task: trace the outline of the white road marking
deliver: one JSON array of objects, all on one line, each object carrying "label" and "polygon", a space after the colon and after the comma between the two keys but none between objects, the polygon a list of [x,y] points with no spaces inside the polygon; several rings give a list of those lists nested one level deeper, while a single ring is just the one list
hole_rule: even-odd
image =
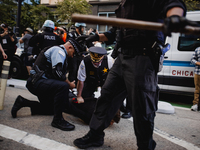
[{"label": "white road marking", "polygon": [[65,150],[63,149],[72,150],[77,150],[77,148],[52,140],[45,138],[23,131],[0,124],[0,136],[4,137],[5,138],[10,139],[28,146],[32,146],[31,147],[43,150]]},{"label": "white road marking", "polygon": [[[61,150],[65,149],[70,150],[78,150],[76,147],[70,146],[56,141],[45,138],[23,131],[4,125],[0,124],[0,136],[4,137],[5,138],[10,139],[23,144],[29,146],[39,149],[44,150]],[[169,141],[189,150],[200,150],[200,148],[191,143],[188,142],[178,138],[163,131],[156,128],[154,128],[154,133],[164,138]],[[129,120],[133,122],[133,118],[131,117]]]},{"label": "white road marking", "polygon": [[191,109],[189,108],[180,107],[176,106],[173,106],[174,108],[179,109],[186,110],[190,110],[191,112]]},{"label": "white road marking", "polygon": [[[154,133],[164,138],[169,141],[182,147],[187,149],[188,150],[200,150],[200,148],[191,143],[188,142],[178,138],[163,131],[156,128],[154,128]],[[131,119],[127,119],[133,122],[133,117],[129,118]]]}]

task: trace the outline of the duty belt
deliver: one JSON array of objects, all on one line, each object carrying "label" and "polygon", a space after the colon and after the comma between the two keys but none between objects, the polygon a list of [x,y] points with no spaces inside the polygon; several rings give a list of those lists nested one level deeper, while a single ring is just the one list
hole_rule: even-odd
[{"label": "duty belt", "polygon": [[119,48],[119,50],[118,51],[122,53],[124,55],[132,56],[133,57],[137,55],[145,55],[149,56],[151,53],[151,49],[143,48]]}]

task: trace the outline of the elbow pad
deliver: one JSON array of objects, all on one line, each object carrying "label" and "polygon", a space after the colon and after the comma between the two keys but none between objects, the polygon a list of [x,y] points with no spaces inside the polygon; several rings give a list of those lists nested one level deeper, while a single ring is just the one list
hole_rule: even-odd
[{"label": "elbow pad", "polygon": [[63,72],[62,65],[63,64],[59,63],[54,67],[53,66],[52,73],[55,79],[62,80],[62,81],[66,80],[66,77],[64,73]]}]

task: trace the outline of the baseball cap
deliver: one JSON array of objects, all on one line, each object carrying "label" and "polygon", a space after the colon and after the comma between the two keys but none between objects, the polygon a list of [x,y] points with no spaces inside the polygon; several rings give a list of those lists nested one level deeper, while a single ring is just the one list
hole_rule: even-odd
[{"label": "baseball cap", "polygon": [[1,27],[6,28],[8,27],[8,25],[3,23],[2,22]]},{"label": "baseball cap", "polygon": [[28,32],[33,33],[33,30],[30,28],[26,28],[25,31],[30,31]]}]

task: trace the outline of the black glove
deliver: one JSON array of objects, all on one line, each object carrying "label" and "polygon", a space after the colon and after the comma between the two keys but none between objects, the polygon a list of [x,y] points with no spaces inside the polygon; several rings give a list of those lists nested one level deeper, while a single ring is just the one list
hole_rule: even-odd
[{"label": "black glove", "polygon": [[89,37],[89,35],[82,35],[80,36],[79,36],[75,39],[77,42],[82,43],[86,40],[85,39]]},{"label": "black glove", "polygon": [[94,41],[99,41],[99,35],[97,34],[93,35],[83,35],[76,38],[76,41],[80,42],[78,43],[83,43],[85,41],[88,48],[94,45],[91,43]]},{"label": "black glove", "polygon": [[99,35],[97,34],[93,35],[90,36],[85,39],[87,42],[87,43],[97,41],[99,41]]},{"label": "black glove", "polygon": [[177,15],[175,15],[165,18],[164,23],[164,34],[167,36],[171,36],[171,32],[177,32],[183,30],[186,25],[197,26],[198,26],[198,23],[194,21],[187,20],[185,17],[181,17]]}]

